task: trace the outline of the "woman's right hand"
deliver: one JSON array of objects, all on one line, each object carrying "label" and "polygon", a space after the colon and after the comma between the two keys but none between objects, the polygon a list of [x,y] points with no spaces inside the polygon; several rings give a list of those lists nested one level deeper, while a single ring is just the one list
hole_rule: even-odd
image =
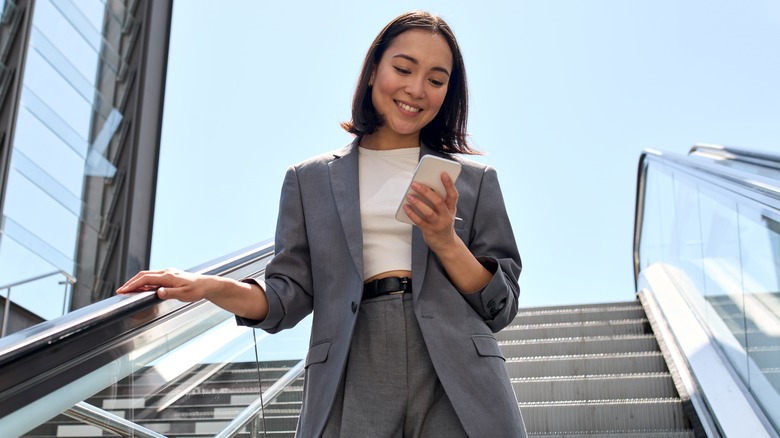
[{"label": "woman's right hand", "polygon": [[157,289],[157,296],[162,299],[175,299],[186,302],[192,302],[207,298],[208,293],[214,290],[218,285],[218,279],[212,276],[201,275],[175,269],[167,269],[155,271],[141,271],[116,290],[116,294],[123,294],[147,291]]}]

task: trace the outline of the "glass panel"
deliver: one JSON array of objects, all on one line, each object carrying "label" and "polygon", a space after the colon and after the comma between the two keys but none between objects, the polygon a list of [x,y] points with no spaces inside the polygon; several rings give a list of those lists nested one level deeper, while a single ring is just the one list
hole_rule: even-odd
[{"label": "glass panel", "polygon": [[[21,101],[23,108],[27,110],[66,144],[75,152],[80,156],[86,157],[88,152],[88,143],[83,136],[66,123],[31,90],[24,86]],[[29,135],[25,132],[17,131],[17,138]]]},{"label": "glass panel", "polygon": [[[38,322],[55,318],[63,315],[63,308],[67,304],[69,288],[68,284],[62,283],[65,279],[63,275],[56,275],[13,287],[11,291],[11,302],[26,309],[34,309],[34,312],[28,313],[24,319],[31,322]],[[0,269],[7,274],[3,277],[11,280],[2,284],[4,285],[24,281],[38,276],[44,273],[54,272],[56,268],[12,239],[4,239],[0,248]],[[7,296],[7,290],[0,290],[0,295]],[[16,327],[15,321],[9,321],[10,327]]]},{"label": "glass panel", "polygon": [[[49,52],[53,47],[74,68],[77,74],[91,81],[95,81],[94,69],[98,64],[99,50],[83,38],[80,34],[55,7],[50,0],[36,3],[34,26],[31,35],[31,46],[44,53]],[[58,64],[51,60],[54,65]]]},{"label": "glass panel", "polygon": [[776,214],[758,209],[740,207],[740,231],[742,272],[744,289],[744,311],[746,322],[746,345],[749,357],[749,386],[751,390],[767,409],[773,418],[780,419],[780,341],[780,286],[777,281],[780,270],[780,223]]},{"label": "glass panel", "polygon": [[671,245],[671,232],[673,228],[674,209],[673,182],[669,174],[657,170],[660,164],[652,162],[648,164],[644,212],[640,249],[640,270],[658,262],[666,260],[670,257]]},{"label": "glass panel", "polygon": [[736,202],[720,197],[712,190],[704,190],[700,191],[700,215],[702,223],[703,247],[704,293],[709,305],[703,315],[710,324],[710,328],[738,373],[745,379],[747,378],[747,359],[745,351],[746,340],[739,256],[740,246],[738,229],[739,221]]},{"label": "glass panel", "polygon": [[728,359],[773,422],[780,425],[780,288],[780,214],[777,209],[747,198],[739,197],[733,192],[674,167],[652,160],[648,165],[643,222],[639,257],[642,269],[659,262],[669,264],[685,272],[686,277],[677,285],[691,305],[707,323],[710,331]]},{"label": "glass panel", "polygon": [[[305,322],[293,329],[271,336],[262,331],[237,326],[232,315],[205,301],[194,311],[185,312],[175,319],[163,323],[133,340],[126,353],[84,377],[56,391],[27,407],[0,419],[0,428],[11,430],[35,427],[27,433],[32,436],[44,435],[46,431],[57,430],[62,437],[64,433],[85,433],[99,430],[69,418],[63,411],[82,401],[169,437],[185,437],[216,434],[290,369],[302,360],[308,344],[309,323]],[[267,428],[282,428],[293,432],[300,409],[302,378],[271,402],[265,413],[265,423]]]},{"label": "glass panel", "polygon": [[[101,115],[103,119],[107,118],[112,110],[110,103],[95,89],[95,85],[83,75],[69,59],[36,28],[32,28],[30,44],[40,55],[45,60],[61,75],[88,104],[92,106],[97,114]],[[94,75],[94,71],[89,72]]]},{"label": "glass panel", "polygon": [[[60,130],[59,125],[64,124],[81,138],[85,139],[89,138],[89,132],[92,108],[91,102],[85,101],[81,95],[36,51],[28,51],[27,63],[24,86],[25,93],[30,92],[51,112],[52,116],[48,116],[43,121],[55,131]],[[23,104],[27,102],[23,95]]]},{"label": "glass panel", "polygon": [[120,73],[124,63],[115,47],[108,43],[101,34],[75,5],[70,0],[60,0],[52,4],[71,25],[74,30],[80,34],[84,41],[88,43],[96,53],[100,53],[102,62],[116,74]]},{"label": "glass panel", "polygon": [[694,182],[683,174],[676,173],[674,177],[674,192],[673,197],[675,206],[674,215],[675,220],[674,227],[675,232],[673,242],[677,249],[676,253],[677,259],[667,259],[685,272],[687,282],[684,289],[689,292],[686,296],[689,303],[697,309],[703,315],[706,311],[706,303],[702,292],[705,288],[705,278],[702,266],[704,258],[703,254],[702,233],[700,215],[700,198],[698,188]]},{"label": "glass panel", "polygon": [[[295,327],[272,336],[263,331],[237,326],[233,315],[205,301],[180,308],[170,300],[133,313],[119,308],[120,317],[131,321],[136,318],[146,321],[150,314],[158,313],[163,318],[128,331],[116,341],[96,343],[88,361],[81,361],[81,356],[73,358],[80,363],[66,372],[70,375],[79,375],[86,366],[88,373],[73,381],[65,380],[66,386],[51,391],[42,398],[0,418],[0,430],[13,436],[115,436],[67,415],[68,410],[76,405],[90,405],[169,437],[212,436],[220,431],[250,404],[258,401],[259,397],[292,368],[299,365],[306,354],[311,326],[311,317],[305,319]],[[301,376],[270,401],[266,399],[265,418],[256,420],[257,430],[284,430],[288,434],[275,436],[292,436],[300,409],[303,382]],[[265,256],[227,274],[230,278],[240,278],[252,273],[260,273],[271,255]],[[248,251],[241,251],[222,259],[229,265]],[[89,333],[94,327],[80,331],[88,335],[77,342],[90,345]],[[267,244],[252,250],[267,255]],[[209,270],[218,263],[208,263]],[[104,313],[98,308],[94,314]]]},{"label": "glass panel", "polygon": [[16,150],[13,158],[12,167],[32,183],[33,183],[77,217],[81,214],[81,199],[71,192],[18,150]]},{"label": "glass panel", "polygon": [[14,155],[19,151],[27,157],[69,191],[80,198],[84,181],[83,174],[84,162],[84,156],[81,156],[58,137],[27,110],[19,111],[16,128],[29,134],[23,137],[18,137],[14,145]]},{"label": "glass panel", "polygon": [[[110,196],[91,196],[89,206],[83,200],[86,177],[113,178],[118,171],[107,157],[109,145],[122,125],[123,115],[111,105],[118,98],[116,75],[124,61],[101,33],[104,29],[104,20],[108,19],[119,38],[110,37],[117,42],[130,43],[132,38],[121,33],[124,29],[116,23],[116,14],[122,14],[122,20],[128,20],[124,5],[96,0],[41,0],[33,3],[31,30],[22,85],[21,101],[11,153],[12,170],[7,183],[3,214],[6,219],[0,238],[0,260],[30,259],[31,254],[37,254],[36,262],[29,265],[47,268],[30,276],[40,275],[55,268],[73,274],[75,250],[79,237],[102,225],[101,215],[108,207],[100,203],[112,202]],[[29,312],[55,316],[43,302],[30,301]],[[3,266],[0,270],[0,284],[9,283],[19,275]],[[61,293],[61,287],[37,294]],[[89,284],[94,280],[85,277],[82,284]]]},{"label": "glass panel", "polygon": [[[5,201],[6,216],[16,222],[37,239],[42,241],[67,260],[67,264],[63,266],[62,262],[53,263],[58,268],[71,272],[77,236],[78,217],[58,203],[39,188],[34,185],[12,168],[7,184],[8,190]],[[11,237],[15,238],[11,230],[5,229]]]}]

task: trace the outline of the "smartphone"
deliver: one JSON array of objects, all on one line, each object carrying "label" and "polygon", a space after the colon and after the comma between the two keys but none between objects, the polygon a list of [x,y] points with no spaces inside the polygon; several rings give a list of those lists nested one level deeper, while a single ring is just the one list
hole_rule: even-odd
[{"label": "smartphone", "polygon": [[[410,224],[413,224],[412,220],[409,218],[403,208],[404,204],[410,204],[407,200],[407,195],[416,193],[411,187],[411,182],[417,182],[429,187],[442,197],[446,197],[446,191],[441,180],[441,174],[446,172],[452,181],[455,182],[459,175],[461,170],[461,164],[455,161],[446,159],[431,155],[424,155],[419,162],[412,179],[403,197],[395,215],[396,220]],[[423,202],[426,199],[422,198]]]}]

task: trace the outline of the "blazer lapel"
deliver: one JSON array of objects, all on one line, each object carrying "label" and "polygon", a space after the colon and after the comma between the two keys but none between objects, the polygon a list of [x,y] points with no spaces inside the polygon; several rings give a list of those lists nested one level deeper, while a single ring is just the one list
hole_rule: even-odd
[{"label": "blazer lapel", "polygon": [[336,154],[334,160],[329,163],[330,182],[341,223],[346,237],[351,256],[359,274],[363,277],[362,226],[360,218],[360,208],[358,168],[358,144],[356,140],[345,149],[343,154]]}]

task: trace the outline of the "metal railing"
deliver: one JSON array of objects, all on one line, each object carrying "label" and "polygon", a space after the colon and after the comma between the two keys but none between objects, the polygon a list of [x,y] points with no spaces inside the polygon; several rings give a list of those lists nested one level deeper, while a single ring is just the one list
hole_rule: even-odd
[{"label": "metal railing", "polygon": [[0,337],[5,337],[8,325],[8,321],[10,316],[11,292],[12,288],[30,283],[57,275],[63,275],[66,279],[59,284],[65,284],[65,289],[63,303],[63,309],[62,314],[67,313],[67,309],[69,302],[69,287],[76,283],[76,278],[75,278],[63,270],[57,270],[55,271],[39,275],[23,280],[12,283],[6,285],[0,286],[0,290],[5,290],[5,302],[3,312],[3,319],[2,326],[0,329]]},{"label": "metal railing", "polygon": [[[160,437],[156,433],[128,420],[119,421],[107,412],[84,403],[62,407],[48,405],[68,403],[55,398],[64,391],[72,391],[64,386],[124,357],[140,345],[148,345],[150,339],[158,333],[169,335],[171,327],[178,327],[177,321],[180,317],[198,326],[183,334],[191,337],[198,333],[199,327],[211,324],[213,309],[206,302],[186,303],[159,300],[152,292],[122,296],[116,296],[75,311],[64,316],[12,334],[0,340],[0,398],[4,400],[0,407],[0,419],[18,429],[17,434],[39,421],[44,422],[51,417],[34,411],[32,405],[43,405],[84,422],[124,436]],[[191,272],[240,278],[261,273],[273,253],[273,243],[258,244],[190,269]],[[106,378],[108,383],[124,378],[128,371],[123,368],[112,375],[89,377],[90,384],[101,385],[99,379]],[[168,339],[163,347],[173,349],[178,345]]]},{"label": "metal railing", "polygon": [[[254,401],[238,415],[221,431],[213,438],[230,438],[234,437],[238,434],[247,426],[261,415],[264,409],[280,394],[304,373],[305,369],[305,360],[301,360],[283,376],[264,392],[262,393],[261,397]],[[256,430],[251,435],[252,438],[257,437]]]}]

